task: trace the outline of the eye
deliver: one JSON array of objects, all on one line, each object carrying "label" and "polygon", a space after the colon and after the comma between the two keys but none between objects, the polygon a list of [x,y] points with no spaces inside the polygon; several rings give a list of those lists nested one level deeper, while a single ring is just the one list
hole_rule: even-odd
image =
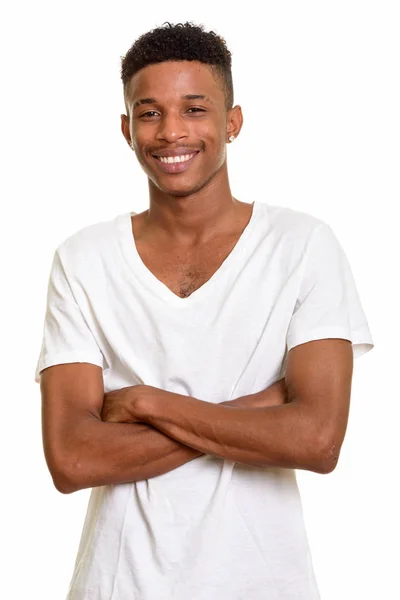
[{"label": "eye", "polygon": [[139,116],[141,117],[150,117],[155,114],[159,114],[155,111],[147,111],[147,112],[142,114],[142,115]]},{"label": "eye", "polygon": [[200,108],[196,107],[191,107],[193,108],[189,108],[188,111],[205,112],[206,112],[205,109]]}]

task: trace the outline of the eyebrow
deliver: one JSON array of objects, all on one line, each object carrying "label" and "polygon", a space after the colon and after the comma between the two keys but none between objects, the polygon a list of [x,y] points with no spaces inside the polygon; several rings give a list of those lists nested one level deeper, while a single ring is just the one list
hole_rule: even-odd
[{"label": "eyebrow", "polygon": [[[189,94],[182,96],[182,99],[191,100],[196,100],[198,99],[203,100],[210,103],[213,103],[211,99],[207,96],[199,94]],[[148,104],[153,104],[157,103],[157,100],[153,98],[141,98],[143,99],[139,99],[134,103],[133,108],[134,109],[138,106]]]}]

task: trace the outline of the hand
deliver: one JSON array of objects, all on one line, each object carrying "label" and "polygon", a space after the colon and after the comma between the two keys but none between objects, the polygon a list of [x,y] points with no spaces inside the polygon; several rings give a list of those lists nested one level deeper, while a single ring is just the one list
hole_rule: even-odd
[{"label": "hand", "polygon": [[140,423],[144,422],[138,411],[140,394],[140,388],[145,387],[140,385],[126,387],[108,392],[104,394],[103,404],[101,414],[102,420],[106,422],[123,423]]}]

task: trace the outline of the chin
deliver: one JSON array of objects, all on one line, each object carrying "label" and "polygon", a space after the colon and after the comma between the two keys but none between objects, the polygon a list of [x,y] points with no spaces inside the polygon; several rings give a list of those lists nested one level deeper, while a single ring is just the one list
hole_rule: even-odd
[{"label": "chin", "polygon": [[187,197],[192,195],[199,191],[200,188],[195,188],[192,187],[188,188],[176,189],[172,189],[158,188],[162,191],[170,196],[177,197]]},{"label": "chin", "polygon": [[193,182],[180,183],[177,181],[175,186],[171,187],[164,185],[159,181],[152,180],[155,186],[161,191],[171,196],[178,197],[184,197],[192,195],[198,192],[208,185],[213,178],[215,174],[214,174],[209,177],[200,181]]}]

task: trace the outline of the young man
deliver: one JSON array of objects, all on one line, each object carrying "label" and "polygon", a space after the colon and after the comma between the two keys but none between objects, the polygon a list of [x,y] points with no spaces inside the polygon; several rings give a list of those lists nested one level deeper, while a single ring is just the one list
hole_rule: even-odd
[{"label": "young man", "polygon": [[80,230],[61,243],[56,250],[50,276],[42,347],[34,378],[42,384],[44,453],[57,490],[64,493],[93,487],[68,598],[72,600],[273,600],[319,599],[305,530],[295,468],[328,474],[336,467],[347,424],[354,358],[372,349],[373,343],[348,262],[329,225],[308,214],[264,203],[263,197],[250,204],[232,197],[227,172],[227,145],[238,137],[242,124],[241,108],[233,105],[231,56],[222,38],[188,23],[162,26],[140,37],[121,61],[126,113],[121,116],[122,132],[149,179],[149,209],[139,214],[130,212]]}]

